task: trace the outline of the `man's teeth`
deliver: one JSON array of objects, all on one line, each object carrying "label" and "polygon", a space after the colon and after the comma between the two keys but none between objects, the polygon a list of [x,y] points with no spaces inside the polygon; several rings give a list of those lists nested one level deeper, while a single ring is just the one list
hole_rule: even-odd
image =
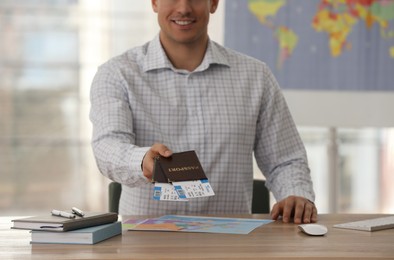
[{"label": "man's teeth", "polygon": [[187,25],[192,23],[192,21],[175,21],[176,24],[181,25]]}]

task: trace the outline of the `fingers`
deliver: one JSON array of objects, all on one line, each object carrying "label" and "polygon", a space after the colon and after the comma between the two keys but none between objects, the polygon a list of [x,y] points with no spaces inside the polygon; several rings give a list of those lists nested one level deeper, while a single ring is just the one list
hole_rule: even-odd
[{"label": "fingers", "polygon": [[292,196],[290,197],[284,201],[284,205],[282,219],[283,217],[283,222],[287,223],[290,222],[291,217],[293,212],[294,207],[297,207],[296,200],[295,202],[295,197]]},{"label": "fingers", "polygon": [[279,203],[278,203],[274,204],[274,205],[271,211],[271,217],[273,220],[277,220],[280,215],[281,212]]},{"label": "fingers", "polygon": [[318,220],[318,214],[317,209],[314,203],[310,202],[310,203],[312,206],[312,212],[310,220],[311,220],[311,223],[316,223]]},{"label": "fingers", "polygon": [[289,196],[289,197],[281,201],[280,201],[274,205],[272,210],[271,213],[271,217],[276,220],[280,217],[278,216],[282,216],[282,220],[284,223],[288,223],[289,222],[292,215],[294,205],[295,201],[295,197],[293,196]]},{"label": "fingers", "polygon": [[303,214],[303,223],[313,223],[317,222],[317,210],[313,202],[307,200],[304,207]]},{"label": "fingers", "polygon": [[168,157],[172,155],[172,151],[164,145],[159,143],[157,143],[153,145],[150,150],[152,152],[155,154],[155,158],[158,155],[160,155],[164,157]]},{"label": "fingers", "polygon": [[[310,219],[304,214],[305,212],[304,210],[306,209],[305,204],[306,206],[306,199],[296,198],[295,202],[294,211],[294,223],[298,224],[302,223],[304,215],[306,218],[304,219]],[[304,223],[308,223],[310,222],[309,220],[306,222]]]},{"label": "fingers", "polygon": [[290,196],[285,199],[275,204],[271,212],[271,217],[276,220],[282,214],[282,219],[284,223],[289,223],[292,216],[295,224],[317,222],[317,210],[314,203],[302,197]]},{"label": "fingers", "polygon": [[172,155],[172,151],[164,145],[160,143],[155,143],[148,151],[145,155],[142,162],[142,167],[143,173],[146,178],[151,179],[153,174],[154,161],[155,157],[159,156],[168,157]]}]

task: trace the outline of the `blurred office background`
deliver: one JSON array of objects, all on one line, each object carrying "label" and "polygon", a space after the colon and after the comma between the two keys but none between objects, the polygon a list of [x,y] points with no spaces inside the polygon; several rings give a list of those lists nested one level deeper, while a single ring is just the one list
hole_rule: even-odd
[{"label": "blurred office background", "polygon": [[[150,1],[129,0],[0,0],[0,215],[31,215],[48,211],[54,208],[66,209],[75,206],[87,210],[107,210],[107,186],[109,181],[100,174],[96,166],[90,145],[91,125],[88,117],[90,84],[98,66],[110,58],[134,46],[141,45],[155,36],[158,31],[156,16],[151,9]],[[297,89],[288,86],[285,80],[284,93],[307,149],[316,195],[316,202],[320,213],[373,213],[394,213],[394,116],[394,89],[356,90],[349,89],[317,90],[309,87]],[[211,17],[210,34],[214,41],[237,48],[237,43],[225,32],[237,28],[235,22],[253,34],[243,19],[235,19],[236,10],[242,9],[238,4],[248,2],[236,0],[221,0],[219,10]],[[391,19],[391,31],[386,36],[393,46],[394,28]],[[246,42],[258,42],[258,35],[249,39],[241,39]],[[327,48],[327,41],[322,41],[316,48]],[[310,5],[318,6],[319,0],[309,0]],[[256,167],[256,178],[263,178]],[[283,75],[274,71],[281,81]],[[365,36],[374,38],[380,35]]]}]

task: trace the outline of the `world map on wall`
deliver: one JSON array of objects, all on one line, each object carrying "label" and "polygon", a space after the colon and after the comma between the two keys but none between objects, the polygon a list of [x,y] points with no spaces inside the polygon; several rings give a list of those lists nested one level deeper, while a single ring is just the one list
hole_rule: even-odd
[{"label": "world map on wall", "polygon": [[349,90],[368,90],[387,91],[394,90],[394,0],[255,0],[241,1],[227,0],[226,5],[225,36],[225,45],[239,51],[259,59],[267,63],[283,88],[294,89]]}]

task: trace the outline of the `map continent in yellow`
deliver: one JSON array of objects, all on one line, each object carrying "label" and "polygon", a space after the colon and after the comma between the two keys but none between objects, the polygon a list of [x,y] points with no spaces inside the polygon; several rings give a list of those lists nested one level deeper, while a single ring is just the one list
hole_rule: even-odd
[{"label": "map continent in yellow", "polygon": [[275,37],[279,43],[279,51],[277,65],[278,69],[282,67],[284,62],[290,57],[297,45],[298,41],[298,35],[293,31],[289,28],[283,25],[277,25],[270,19],[276,16],[279,9],[286,5],[286,0],[249,0],[249,10],[257,17],[261,24],[273,30]]}]

